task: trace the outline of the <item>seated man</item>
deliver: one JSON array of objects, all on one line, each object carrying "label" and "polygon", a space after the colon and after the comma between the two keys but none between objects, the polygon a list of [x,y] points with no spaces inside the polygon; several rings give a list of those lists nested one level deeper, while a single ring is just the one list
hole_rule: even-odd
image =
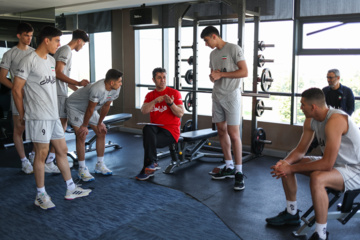
[{"label": "seated man", "polygon": [[[348,114],[340,110],[326,107],[324,92],[317,88],[312,88],[303,92],[301,97],[301,108],[306,117],[301,138],[297,146],[285,159],[278,161],[275,165],[271,167],[273,176],[282,179],[283,186],[287,203],[287,208],[277,216],[266,219],[267,223],[271,225],[300,224],[299,212],[296,201],[297,186],[295,173],[299,173],[310,176],[310,186],[315,215],[316,225],[314,234],[309,239],[328,239],[329,234],[326,230],[328,208],[329,202],[327,192],[325,188],[330,188],[340,191],[346,191],[360,188],[360,153],[359,149],[360,143],[360,132],[357,126],[351,119]],[[314,136],[315,132],[322,150],[323,156],[319,157],[312,157],[304,156]]]},{"label": "seated man", "polygon": [[145,180],[152,176],[157,167],[157,153],[156,148],[162,148],[178,141],[180,134],[180,119],[184,113],[181,96],[180,92],[176,90],[166,86],[166,70],[162,68],[155,68],[153,71],[153,79],[156,89],[148,93],[141,108],[141,112],[144,114],[150,113],[150,122],[158,125],[146,125],[143,129],[144,164],[142,170],[135,178],[139,180]]},{"label": "seated man", "polygon": [[[95,178],[90,174],[85,162],[85,143],[88,132],[88,124],[92,128],[96,135],[96,141],[97,163],[95,167],[95,173],[100,173],[104,175],[111,175],[112,171],[107,168],[104,163],[105,142],[105,138],[107,131],[106,127],[103,121],[109,110],[112,101],[118,98],[122,81],[122,72],[111,68],[106,74],[105,78],[80,89],[76,91],[67,99],[66,106],[69,124],[73,127],[76,135],[76,148],[79,165],[79,169],[78,176],[84,181],[93,181]],[[101,108],[99,116],[98,110]]]}]

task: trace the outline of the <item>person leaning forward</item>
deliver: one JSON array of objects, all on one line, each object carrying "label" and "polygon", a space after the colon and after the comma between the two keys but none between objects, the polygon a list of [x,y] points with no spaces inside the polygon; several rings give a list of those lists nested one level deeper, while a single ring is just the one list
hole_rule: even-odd
[{"label": "person leaning forward", "polygon": [[[339,191],[343,191],[352,190],[360,188],[360,131],[348,114],[341,110],[327,107],[324,94],[322,90],[317,88],[312,88],[303,92],[301,96],[301,109],[306,117],[303,128],[303,133],[297,146],[292,150],[288,156],[271,167],[273,177],[281,178],[286,199],[287,206],[285,210],[275,217],[265,219],[268,224],[277,226],[289,224],[290,225],[300,223],[299,211],[297,207],[297,186],[295,174],[300,173],[310,177],[310,186],[315,215],[316,224],[315,231],[309,239],[328,239],[329,234],[326,230],[329,201],[327,192],[325,188],[330,188]],[[315,133],[320,145],[323,156],[316,157],[312,156],[304,156],[314,136]]]}]

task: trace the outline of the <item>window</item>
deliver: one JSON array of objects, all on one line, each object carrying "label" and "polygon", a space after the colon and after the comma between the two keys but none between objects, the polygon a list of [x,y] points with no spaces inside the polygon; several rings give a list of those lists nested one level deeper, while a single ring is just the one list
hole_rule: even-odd
[{"label": "window", "polygon": [[102,32],[100,33],[94,33],[94,43],[95,65],[95,81],[97,81],[105,78],[105,76],[108,70],[112,68],[112,58],[111,37],[111,32]]}]

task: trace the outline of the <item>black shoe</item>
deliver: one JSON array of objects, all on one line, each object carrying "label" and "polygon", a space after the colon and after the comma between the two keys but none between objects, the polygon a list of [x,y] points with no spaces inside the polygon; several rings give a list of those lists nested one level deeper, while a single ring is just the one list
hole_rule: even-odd
[{"label": "black shoe", "polygon": [[308,239],[311,240],[328,240],[329,232],[326,232],[326,239],[324,239],[320,238],[317,232],[312,233],[314,234]]},{"label": "black shoe", "polygon": [[220,172],[212,176],[213,179],[217,179],[234,178],[235,176],[235,167],[234,169],[226,168],[226,165]]},{"label": "black shoe", "polygon": [[284,211],[279,213],[277,216],[270,218],[266,218],[266,222],[271,225],[277,226],[286,225],[299,225],[301,221],[300,222],[299,211],[300,213],[299,209],[295,215],[292,215],[288,213],[286,207]]},{"label": "black shoe", "polygon": [[244,179],[244,174],[240,172],[238,172],[235,174],[235,178],[234,189],[235,190],[239,191],[244,189],[245,188]]}]

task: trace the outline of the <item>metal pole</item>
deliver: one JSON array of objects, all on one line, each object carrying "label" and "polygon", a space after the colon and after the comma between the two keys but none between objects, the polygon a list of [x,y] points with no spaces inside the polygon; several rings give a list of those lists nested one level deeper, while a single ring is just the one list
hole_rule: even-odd
[{"label": "metal pole", "polygon": [[[197,101],[198,80],[197,76],[198,68],[197,64],[198,60],[197,54],[198,48],[198,28],[199,24],[198,20],[194,20],[193,23],[193,91],[194,89],[193,96],[193,102],[192,121],[192,130],[197,130],[198,128],[198,120]],[[195,17],[197,17],[197,13],[195,13]]]}]

